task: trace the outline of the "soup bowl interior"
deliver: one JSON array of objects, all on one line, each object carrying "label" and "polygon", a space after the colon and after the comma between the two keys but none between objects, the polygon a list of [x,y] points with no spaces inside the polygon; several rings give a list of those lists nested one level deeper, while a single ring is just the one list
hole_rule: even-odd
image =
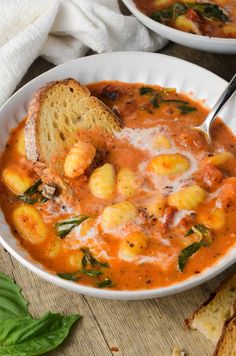
[{"label": "soup bowl interior", "polygon": [[[119,52],[115,53],[96,55],[72,61],[54,68],[28,83],[12,96],[0,110],[0,150],[3,151],[11,130],[18,124],[27,113],[28,103],[34,92],[48,81],[57,80],[72,77],[85,84],[105,80],[116,80],[134,83],[156,84],[167,87],[175,87],[179,91],[187,93],[194,98],[204,101],[205,105],[211,107],[228,83],[211,72],[185,61],[172,57],[158,54],[139,52]],[[40,264],[32,260],[28,254],[20,245],[11,232],[6,222],[3,214],[0,209],[0,243],[24,266],[46,280],[64,288],[88,295],[113,299],[142,299],[158,297],[177,293],[198,285],[212,278],[234,263],[236,254],[236,246],[233,248],[214,265],[208,268],[201,273],[184,281],[166,287],[147,290],[125,291],[117,291],[83,286],[73,282],[64,280],[47,270]],[[221,117],[230,128],[236,133],[236,98],[235,96],[222,112]]]},{"label": "soup bowl interior", "polygon": [[136,16],[143,24],[156,33],[174,42],[181,44],[181,45],[209,52],[235,54],[236,52],[236,39],[228,38],[220,38],[204,36],[189,33],[172,28],[153,20],[139,10],[136,6],[133,0],[122,0],[123,2],[134,16]]}]

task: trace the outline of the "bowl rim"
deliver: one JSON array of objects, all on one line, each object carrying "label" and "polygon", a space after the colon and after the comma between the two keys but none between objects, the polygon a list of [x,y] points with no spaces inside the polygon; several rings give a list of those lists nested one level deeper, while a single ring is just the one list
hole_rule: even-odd
[{"label": "bowl rim", "polygon": [[[194,34],[193,34],[179,30],[160,23],[152,19],[145,14],[137,8],[137,7],[133,0],[122,0],[123,2],[132,13],[139,19],[144,19],[150,26],[154,27],[155,25],[157,32],[159,28],[162,31],[168,31],[170,34],[180,36],[189,40],[193,40],[197,42],[201,41],[205,43],[214,43],[215,45],[220,44],[231,45],[235,44],[236,46],[236,38],[231,38],[211,37],[202,35]],[[161,36],[163,36],[162,33]]]},{"label": "bowl rim", "polygon": [[[234,263],[234,259],[232,258],[228,261],[221,263],[221,258],[218,262],[218,264],[206,268],[202,273],[195,276],[192,276],[183,281],[164,287],[160,287],[151,289],[129,290],[117,290],[101,289],[89,286],[85,286],[77,283],[65,280],[46,270],[43,270],[38,267],[39,263],[36,261],[29,260],[23,257],[3,239],[0,232],[0,242],[5,249],[18,261],[24,266],[47,281],[52,283],[60,287],[83,294],[106,299],[127,300],[148,299],[160,297],[179,293],[186,290],[194,287],[203,283],[219,274]],[[72,64],[86,61],[87,58],[93,57],[95,61],[99,57],[104,59],[118,56],[123,58],[133,56],[137,59],[137,55],[142,62],[142,59],[147,56],[152,57],[156,60],[158,57],[167,59],[174,62],[178,61],[187,66],[195,67],[209,74],[226,85],[227,81],[208,70],[197,65],[179,58],[158,53],[144,52],[119,52],[96,54],[86,57],[79,58],[60,65],[49,70],[34,78],[23,86],[10,97],[0,109],[0,114],[5,107],[11,104],[11,101],[17,96],[22,94],[27,87],[49,73],[55,71],[58,67],[62,68]],[[9,226],[6,222],[4,225]],[[49,80],[45,80],[46,83]]]}]

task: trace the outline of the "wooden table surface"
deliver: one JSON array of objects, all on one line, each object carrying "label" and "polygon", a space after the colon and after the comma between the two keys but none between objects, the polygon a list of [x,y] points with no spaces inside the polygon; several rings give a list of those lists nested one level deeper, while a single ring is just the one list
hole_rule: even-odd
[{"label": "wooden table surface", "polygon": [[[211,356],[215,347],[196,331],[189,331],[184,329],[184,319],[208,297],[210,292],[214,289],[228,272],[199,287],[177,295],[163,298],[143,301],[119,301],[105,300],[88,297],[64,290],[41,279],[23,267],[3,249],[0,247],[0,270],[13,277],[23,290],[25,296],[30,303],[30,311],[35,316],[41,315],[47,311],[51,311],[63,313],[79,313],[83,315],[83,319],[77,325],[64,344],[49,355],[84,356],[107,356],[111,355],[140,356],[170,356],[174,346],[179,346],[190,356]],[[216,55],[186,48],[170,42],[161,52],[162,53],[182,58],[207,68],[228,81],[236,71],[236,56]],[[20,84],[20,86],[54,66],[39,57],[30,68]],[[204,87],[204,77],[202,83]]]}]

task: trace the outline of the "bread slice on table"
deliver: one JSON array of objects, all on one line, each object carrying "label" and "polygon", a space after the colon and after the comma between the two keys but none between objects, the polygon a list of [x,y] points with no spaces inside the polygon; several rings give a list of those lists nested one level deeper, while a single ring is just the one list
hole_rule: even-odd
[{"label": "bread slice on table", "polygon": [[68,151],[78,139],[78,131],[81,129],[87,129],[98,128],[109,134],[113,132],[121,129],[121,125],[116,115],[100,101],[96,98],[92,96],[87,88],[74,79],[69,78],[64,80],[49,82],[35,93],[29,105],[27,119],[25,129],[25,138],[26,154],[27,158],[35,163],[36,171],[41,171],[40,175],[43,180],[54,181],[61,183],[63,182],[63,160],[60,158],[65,156]]},{"label": "bread slice on table", "polygon": [[216,344],[221,336],[223,328],[225,323],[234,313],[234,308],[236,297],[236,273],[229,276],[219,287],[215,293],[211,296],[209,300],[204,303],[200,308],[193,313],[191,317],[185,320],[187,326],[193,329],[197,329],[199,331],[207,338]]},{"label": "bread slice on table", "polygon": [[236,314],[234,314],[234,315],[231,319],[226,322],[223,329],[222,334],[218,342],[214,353],[213,356],[235,356],[236,354]]}]

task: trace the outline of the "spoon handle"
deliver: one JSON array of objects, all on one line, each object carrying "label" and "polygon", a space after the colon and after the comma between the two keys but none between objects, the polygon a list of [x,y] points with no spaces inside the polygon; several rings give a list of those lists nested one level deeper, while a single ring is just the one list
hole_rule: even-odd
[{"label": "spoon handle", "polygon": [[231,97],[236,91],[236,74],[235,74],[228,85],[227,86],[215,104],[207,117],[204,123],[207,128],[209,129],[210,126],[217,116],[219,112],[220,112]]}]

